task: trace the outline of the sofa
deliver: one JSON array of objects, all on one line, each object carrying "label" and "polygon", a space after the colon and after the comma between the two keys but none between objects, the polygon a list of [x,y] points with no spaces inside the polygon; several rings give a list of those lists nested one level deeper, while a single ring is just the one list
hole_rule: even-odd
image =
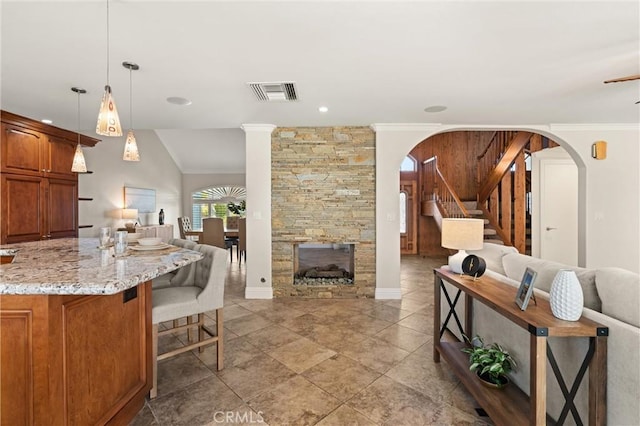
[{"label": "sofa", "polygon": [[[485,274],[518,288],[525,268],[530,267],[538,273],[533,286],[536,298],[548,298],[552,281],[559,269],[570,269],[575,271],[583,290],[585,308],[581,315],[609,327],[607,342],[607,424],[614,426],[636,426],[640,424],[640,275],[623,269],[613,267],[590,269],[569,266],[521,254],[514,248],[485,242],[483,249],[469,252],[483,258],[488,266]],[[480,335],[486,343],[498,342],[512,354],[518,363],[517,369],[510,375],[512,382],[525,392],[529,394],[529,333],[474,299],[473,314],[474,334]],[[567,386],[571,386],[588,348],[589,338],[549,338],[548,343],[552,350],[560,368]],[[562,393],[550,366],[547,370],[547,414],[557,420],[564,404]],[[588,372],[584,378],[575,399],[575,403],[583,423],[588,424]],[[570,412],[564,424],[576,424]],[[464,311],[462,307],[458,312],[464,318]]]}]

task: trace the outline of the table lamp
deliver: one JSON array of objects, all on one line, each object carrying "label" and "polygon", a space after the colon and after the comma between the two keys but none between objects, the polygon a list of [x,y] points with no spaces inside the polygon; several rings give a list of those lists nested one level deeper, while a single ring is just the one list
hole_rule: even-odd
[{"label": "table lamp", "polygon": [[[125,208],[123,209],[122,210],[122,219],[136,219],[137,221],[138,215],[138,210],[136,209],[131,209]],[[127,222],[126,221],[125,226],[128,232],[135,232],[135,223],[133,222]]]},{"label": "table lamp", "polygon": [[467,256],[466,250],[478,250],[483,248],[484,230],[484,221],[481,219],[457,218],[442,218],[441,239],[441,246],[446,248],[460,250],[456,253],[448,258],[448,264],[450,269],[456,273],[462,273],[462,263]]}]

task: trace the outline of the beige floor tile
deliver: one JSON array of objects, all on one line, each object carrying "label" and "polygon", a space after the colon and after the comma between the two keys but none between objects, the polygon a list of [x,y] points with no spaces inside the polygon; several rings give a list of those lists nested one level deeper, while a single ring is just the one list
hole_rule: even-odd
[{"label": "beige floor tile", "polygon": [[268,354],[289,368],[297,373],[301,373],[327,359],[335,355],[337,353],[316,343],[309,339],[303,337],[297,340],[279,347],[268,352]]},{"label": "beige floor tile", "polygon": [[367,338],[359,342],[355,342],[347,346],[341,353],[367,367],[380,373],[384,373],[410,354],[409,352],[377,339]]},{"label": "beige floor tile", "polygon": [[377,333],[374,337],[384,341],[407,351],[412,352],[427,342],[431,337],[425,334],[400,325],[395,324]]},{"label": "beige floor tile", "polygon": [[211,376],[190,385],[186,387],[179,392],[175,392],[165,397],[159,397],[148,403],[158,420],[158,424],[176,426],[186,425],[191,426],[207,424],[215,419],[216,413],[234,409],[242,405],[242,400],[235,394],[220,380],[216,376]]},{"label": "beige floor tile", "polygon": [[394,300],[385,302],[385,304],[396,308],[412,312],[415,312],[423,308],[427,305],[427,302],[418,301],[404,298],[400,300]]},{"label": "beige floor tile", "polygon": [[423,351],[416,351],[385,373],[386,376],[415,390],[429,397],[434,401],[439,402],[444,402],[450,400],[451,393],[458,384],[458,380],[445,362],[433,363],[431,356],[427,356]]},{"label": "beige floor tile", "polygon": [[183,388],[193,383],[213,375],[211,371],[195,356],[190,351],[158,362],[158,397],[179,391]]},{"label": "beige floor tile", "polygon": [[422,333],[429,335],[433,335],[433,317],[416,313],[414,313],[405,318],[398,322],[398,325],[400,325]]},{"label": "beige floor tile", "polygon": [[304,332],[304,336],[329,349],[339,352],[347,348],[350,344],[364,340],[367,336],[352,330],[348,327],[344,328],[328,325],[318,324]]},{"label": "beige floor tile", "polygon": [[301,376],[296,376],[263,393],[249,401],[249,405],[254,411],[263,413],[265,421],[272,425],[313,425],[340,405],[339,401]]},{"label": "beige floor tile", "polygon": [[278,304],[272,309],[267,309],[259,311],[259,315],[267,319],[272,322],[279,323],[285,320],[295,318],[301,316],[305,314],[305,312],[294,308]]},{"label": "beige floor tile", "polygon": [[228,321],[224,321],[224,326],[239,336],[245,335],[257,330],[268,327],[272,323],[265,318],[257,314],[253,313],[253,314],[245,316],[232,320]]},{"label": "beige floor tile", "polygon": [[316,326],[325,324],[326,320],[310,313],[308,313],[301,316],[285,320],[278,324],[293,331],[299,334],[304,335],[314,330]]},{"label": "beige floor tile", "polygon": [[343,426],[347,425],[352,426],[373,426],[378,424],[346,405],[342,405],[316,424],[316,426]]},{"label": "beige floor tile", "polygon": [[372,336],[391,325],[393,323],[359,313],[335,320],[328,324],[334,327],[351,330],[360,333]]},{"label": "beige floor tile", "polygon": [[439,405],[426,396],[387,377],[383,376],[377,380],[370,386],[347,402],[347,405],[361,414],[371,418],[374,422],[385,425],[433,425],[438,419],[438,413]]},{"label": "beige floor tile", "polygon": [[[223,350],[223,359],[225,367],[233,366],[241,364],[263,354],[261,350],[250,343],[250,340],[245,336],[228,340],[225,339]],[[206,366],[214,372],[217,372],[217,359],[216,355],[217,351],[215,346],[208,347],[201,353],[197,350],[192,351]]]},{"label": "beige floor tile", "polygon": [[128,426],[160,426],[152,411],[146,402],[143,408],[133,420]]},{"label": "beige floor tile", "polygon": [[305,371],[302,375],[316,385],[341,401],[346,401],[354,395],[362,390],[380,376],[380,374],[342,355],[336,355]]},{"label": "beige floor tile", "polygon": [[372,317],[386,321],[392,323],[396,323],[402,319],[410,315],[412,312],[400,309],[383,303],[379,303],[367,310],[364,310],[361,312]]},{"label": "beige floor tile", "polygon": [[269,351],[302,338],[302,336],[284,327],[275,324],[250,333],[245,336],[244,337],[254,346],[265,352]]},{"label": "beige floor tile", "polygon": [[234,366],[226,367],[221,371],[217,373],[218,377],[224,382],[245,401],[251,398],[291,377],[295,376],[296,373],[268,355],[263,354],[244,363]]},{"label": "beige floor tile", "polygon": [[[225,305],[223,309],[223,320],[228,321],[247,316],[253,313],[253,312],[239,305],[235,304]],[[208,314],[211,318],[215,319],[215,310],[210,315]]]}]

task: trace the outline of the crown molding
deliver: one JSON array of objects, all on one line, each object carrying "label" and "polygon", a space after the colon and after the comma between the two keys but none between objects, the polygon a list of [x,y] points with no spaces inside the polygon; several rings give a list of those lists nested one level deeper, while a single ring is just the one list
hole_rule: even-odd
[{"label": "crown molding", "polygon": [[605,130],[609,131],[613,130],[614,131],[636,131],[640,130],[640,123],[557,123],[549,125],[549,130],[554,131],[601,131]]},{"label": "crown molding", "polygon": [[254,124],[246,123],[248,124],[243,124],[239,127],[246,133],[251,132],[265,132],[272,133],[275,128],[277,127],[276,125],[268,124]]}]

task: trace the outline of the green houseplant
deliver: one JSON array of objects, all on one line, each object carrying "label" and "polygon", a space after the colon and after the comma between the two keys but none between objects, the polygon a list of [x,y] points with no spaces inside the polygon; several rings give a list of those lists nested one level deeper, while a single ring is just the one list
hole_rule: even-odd
[{"label": "green houseplant", "polygon": [[508,384],[509,380],[507,374],[516,368],[516,362],[510,354],[502,346],[497,343],[489,345],[485,345],[483,340],[480,336],[476,336],[473,340],[469,340],[467,336],[463,336],[470,345],[470,347],[463,348],[462,352],[469,354],[470,370],[475,372],[482,381],[489,383],[493,387],[502,388]]},{"label": "green houseplant", "polygon": [[246,200],[243,200],[239,203],[229,202],[227,205],[228,210],[232,213],[237,215],[241,215],[245,212],[246,208]]}]

